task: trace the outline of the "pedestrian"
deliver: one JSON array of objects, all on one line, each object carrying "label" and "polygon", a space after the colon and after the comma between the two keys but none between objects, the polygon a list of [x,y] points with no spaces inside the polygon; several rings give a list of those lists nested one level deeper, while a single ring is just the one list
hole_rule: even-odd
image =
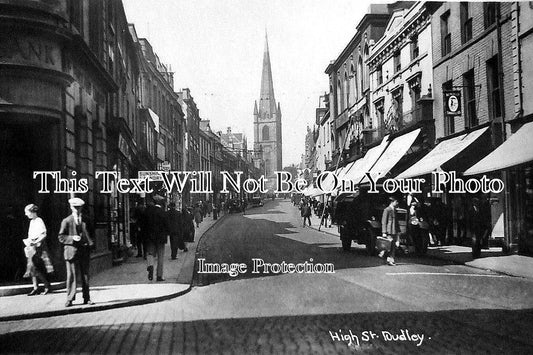
[{"label": "pedestrian", "polygon": [[196,224],[196,228],[199,228],[199,224],[202,222],[202,218],[201,211],[199,204],[197,204],[194,209],[193,216],[194,214],[194,220]]},{"label": "pedestrian", "polygon": [[137,253],[136,257],[144,257],[146,260],[146,248],[144,247],[145,219],[144,215],[146,206],[145,207],[144,201],[139,201],[136,205],[133,212],[134,226],[134,233],[135,237],[134,244],[137,249]]},{"label": "pedestrian", "polygon": [[213,216],[213,220],[217,220],[218,218],[218,211],[219,213],[217,205],[214,202],[212,206]]},{"label": "pedestrian", "polygon": [[384,209],[382,217],[382,236],[385,238],[392,239],[390,249],[389,251],[380,251],[380,258],[387,254],[387,258],[386,260],[388,265],[392,266],[396,265],[394,260],[397,247],[399,247],[399,239],[398,239],[400,231],[399,223],[396,212],[396,209],[399,203],[395,197],[391,197],[389,206]]},{"label": "pedestrian", "polygon": [[191,211],[191,208],[187,208],[183,210],[182,222],[183,220],[183,229],[184,233],[183,234],[185,243],[192,242],[194,242],[195,229],[194,222],[194,217]]},{"label": "pedestrian", "polygon": [[169,233],[171,250],[171,259],[176,261],[178,248],[184,251],[188,251],[183,241],[183,229],[182,216],[180,212],[176,208],[175,203],[169,203],[169,209],[166,216],[169,229]]},{"label": "pedestrian", "polygon": [[321,225],[324,224],[326,229],[331,227],[331,219],[328,228],[328,219],[330,218],[331,212],[331,206],[329,202],[327,202],[323,208],[324,208],[323,213],[321,219]]},{"label": "pedestrian", "polygon": [[419,208],[419,204],[417,200],[413,199],[410,204],[408,212],[406,216],[407,220],[407,232],[408,236],[411,240],[411,244],[415,246],[415,252],[418,254],[423,254],[424,250],[423,240],[423,236],[420,225],[422,221]]},{"label": "pedestrian", "polygon": [[155,195],[146,210],[146,229],[147,265],[148,279],[153,281],[154,263],[154,257],[157,257],[156,281],[165,281],[163,277],[164,258],[165,246],[169,232],[166,214],[163,208],[165,198],[159,195]]},{"label": "pedestrian", "polygon": [[247,200],[245,197],[242,201],[242,205],[243,215],[246,213],[246,209],[248,204],[247,201]]},{"label": "pedestrian", "polygon": [[32,296],[38,294],[38,279],[44,283],[44,290],[41,294],[46,295],[50,290],[50,284],[47,278],[46,274],[54,271],[53,266],[51,262],[46,244],[47,230],[43,220],[37,215],[38,207],[34,204],[30,204],[25,207],[25,214],[30,220],[27,238],[23,240],[26,247],[24,248],[27,259],[27,268],[25,277],[32,277],[33,289],[27,296]]},{"label": "pedestrian", "polygon": [[307,226],[306,225],[306,219],[308,222],[310,227],[311,225],[310,217],[311,215],[311,207],[309,203],[304,202],[301,209],[301,215],[303,218],[303,227]]},{"label": "pedestrian", "polygon": [[213,209],[213,205],[211,201],[207,201],[206,206],[207,210],[207,214],[210,218],[211,214],[211,213]]},{"label": "pedestrian", "polygon": [[94,305],[90,298],[89,285],[90,249],[94,244],[87,231],[87,227],[82,210],[85,203],[81,198],[74,198],[68,199],[72,214],[62,220],[58,238],[60,242],[64,247],[64,258],[66,262],[67,278],[66,282],[67,294],[67,300],[64,306],[70,307],[75,298],[76,292],[76,276],[78,269],[81,275],[82,289],[84,304]]},{"label": "pedestrian", "polygon": [[479,258],[481,255],[481,248],[488,248],[488,239],[489,229],[487,221],[488,217],[483,207],[479,198],[476,197],[472,199],[472,205],[469,211],[468,217],[469,227],[471,233],[472,241],[472,254],[473,258]]}]

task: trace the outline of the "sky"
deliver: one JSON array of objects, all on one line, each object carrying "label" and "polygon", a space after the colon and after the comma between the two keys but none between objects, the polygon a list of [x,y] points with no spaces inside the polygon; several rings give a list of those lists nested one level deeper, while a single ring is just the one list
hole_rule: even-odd
[{"label": "sky", "polygon": [[259,100],[263,56],[266,31],[268,38],[276,102],[280,102],[282,114],[283,166],[299,163],[304,152],[306,127],[312,127],[319,102],[319,96],[328,91],[328,77],[324,72],[330,61],[336,59],[355,33],[356,26],[368,9],[371,1],[347,0],[186,0],[123,0],[128,21],[134,24],[139,37],[147,38],[163,63],[170,64],[174,75],[174,90],[189,88],[200,111],[200,118],[210,120],[213,131],[226,131],[226,127],[232,127],[232,132],[243,132],[248,140],[248,148],[253,147],[253,115],[254,101]]}]

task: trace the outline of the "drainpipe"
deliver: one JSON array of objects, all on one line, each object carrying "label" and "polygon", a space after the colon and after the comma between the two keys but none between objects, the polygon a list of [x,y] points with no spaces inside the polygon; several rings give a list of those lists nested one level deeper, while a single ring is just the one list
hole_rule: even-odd
[{"label": "drainpipe", "polygon": [[[506,132],[505,109],[503,77],[504,76],[503,69],[503,61],[501,19],[501,5],[498,9],[497,18],[498,64],[498,69],[499,73],[498,78],[500,91],[499,89],[501,116],[501,125],[502,141],[506,141]],[[509,252],[512,244],[511,215],[510,191],[508,187],[504,193],[504,212],[504,243],[503,252]],[[502,178],[505,185],[509,186],[509,176],[508,171],[504,169],[502,172]]]}]

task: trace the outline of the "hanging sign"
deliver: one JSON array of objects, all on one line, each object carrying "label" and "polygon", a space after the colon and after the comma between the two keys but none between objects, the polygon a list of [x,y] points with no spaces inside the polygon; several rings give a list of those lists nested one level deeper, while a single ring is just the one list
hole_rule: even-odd
[{"label": "hanging sign", "polygon": [[461,92],[457,90],[443,92],[444,97],[445,111],[445,115],[452,116],[459,116],[462,114],[461,109]]}]

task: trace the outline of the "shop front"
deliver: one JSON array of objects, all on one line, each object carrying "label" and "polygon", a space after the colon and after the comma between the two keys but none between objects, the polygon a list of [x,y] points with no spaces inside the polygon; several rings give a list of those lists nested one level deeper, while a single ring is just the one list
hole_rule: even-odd
[{"label": "shop front", "polygon": [[467,176],[475,175],[479,176],[484,175],[494,176],[503,174],[507,176],[507,183],[505,187],[505,195],[501,197],[505,202],[507,218],[505,222],[505,239],[510,247],[518,246],[518,251],[533,254],[533,146],[530,142],[533,135],[533,122],[527,122],[515,128],[515,132],[495,150],[465,172]]},{"label": "shop front", "polygon": [[460,192],[450,192],[452,183],[448,182],[440,189],[433,177],[433,173],[445,172],[452,173],[459,183],[463,183],[467,178],[463,177],[463,172],[491,152],[491,127],[486,126],[442,140],[427,154],[410,167],[398,175],[397,179],[423,178],[425,182],[422,187],[422,191],[417,197],[421,202],[425,202],[431,212],[433,221],[439,225],[442,231],[441,242],[469,245],[471,238],[471,229],[469,223],[474,201],[478,201],[484,211],[485,223],[489,227],[491,235],[493,241],[503,245],[503,193],[495,194],[478,192],[474,193]]}]

